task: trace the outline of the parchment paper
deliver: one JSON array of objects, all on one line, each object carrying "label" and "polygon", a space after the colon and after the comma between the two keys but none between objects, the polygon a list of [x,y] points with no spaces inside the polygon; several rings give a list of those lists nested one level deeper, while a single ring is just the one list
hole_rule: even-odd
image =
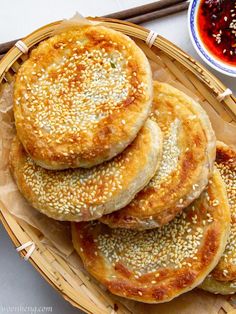
[{"label": "parchment paper", "polygon": [[[12,215],[23,220],[38,229],[43,235],[41,242],[65,259],[72,267],[85,271],[79,258],[73,250],[69,223],[56,221],[41,214],[30,206],[19,192],[16,185],[13,180],[8,167],[8,160],[11,141],[15,134],[14,120],[12,106],[12,98],[13,84],[6,83],[0,94],[0,121],[1,125],[0,132],[0,199]],[[224,303],[226,298],[222,296],[216,296],[196,289],[181,296],[168,303],[159,305],[149,305],[115,297],[129,308],[136,313],[143,314],[159,313],[164,314],[204,314],[217,313]],[[153,51],[148,51],[146,47],[144,52],[148,55],[153,72],[153,79],[168,83],[183,91],[198,101],[198,97],[189,90],[183,85],[175,80],[170,72],[165,68],[161,59],[157,56],[153,59]],[[219,139],[232,146],[236,147],[236,128],[222,120],[210,106],[205,102],[204,107],[210,118],[218,139]],[[70,20],[64,21],[61,25],[54,33],[58,33],[72,27],[84,24],[88,24],[95,23],[82,18],[78,13]],[[142,45],[139,40],[136,44]]]}]

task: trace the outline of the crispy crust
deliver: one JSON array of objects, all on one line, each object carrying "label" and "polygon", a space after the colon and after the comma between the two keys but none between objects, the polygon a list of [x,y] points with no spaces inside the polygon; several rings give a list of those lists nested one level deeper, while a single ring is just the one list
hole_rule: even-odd
[{"label": "crispy crust", "polygon": [[224,295],[233,294],[236,292],[236,281],[220,281],[215,279],[210,275],[208,276],[207,276],[199,288],[200,288],[206,291],[216,294],[220,294]]},{"label": "crispy crust", "polygon": [[[207,193],[203,192],[200,198],[187,208],[186,211],[176,218],[176,225],[173,221],[168,225],[158,228],[152,230],[138,231],[123,229],[110,229],[109,227],[98,222],[72,224],[72,238],[75,249],[81,257],[87,271],[105,286],[114,294],[139,301],[149,303],[156,303],[167,302],[181,294],[192,289],[201,283],[209,272],[214,268],[224,250],[229,232],[230,220],[230,213],[225,190],[224,185],[218,172],[215,169],[211,184],[208,186]],[[183,218],[187,228],[188,237],[195,237],[198,232],[202,232],[202,237],[197,244],[195,253],[190,258],[187,254],[181,262],[181,267],[174,268],[175,264],[171,264],[173,259],[178,259],[179,255],[172,255],[175,253],[167,247],[165,241],[169,241],[170,246],[177,246],[185,241],[189,241],[179,226],[182,226]],[[158,264],[159,259],[164,257],[166,265],[156,267],[151,263],[151,271],[144,271],[137,277],[133,267],[140,269],[148,269],[149,264],[142,265],[142,261],[137,257],[140,251],[144,252],[142,256],[153,263],[153,257]],[[156,251],[153,249],[154,235],[158,233],[160,234],[159,242],[154,243],[160,248]],[[172,230],[178,228],[178,237],[170,237],[166,230]],[[145,245],[141,240],[140,246],[134,239],[142,239],[143,236],[149,242]],[[221,204],[215,206],[212,205],[212,201],[217,198]],[[107,244],[108,242],[103,243],[101,239],[111,239],[111,247]],[[183,246],[178,248],[182,252],[188,252],[188,248]],[[132,244],[130,243],[136,243],[133,247],[129,248]],[[155,251],[157,256],[153,256]]]},{"label": "crispy crust", "polygon": [[[38,47],[32,51],[30,57],[21,67],[17,74],[14,89],[14,115],[18,136],[26,150],[37,164],[48,169],[62,169],[78,167],[90,167],[101,163],[112,158],[125,149],[133,140],[149,115],[152,99],[152,84],[151,69],[146,57],[142,51],[131,39],[119,32],[100,26],[83,26],[54,36],[40,43]],[[110,85],[114,82],[114,86]]]},{"label": "crispy crust", "polygon": [[[151,116],[153,120],[157,121],[164,135],[164,148],[171,144],[165,141],[169,135],[171,126],[176,120],[180,122],[177,128],[177,143],[172,146],[163,156],[163,167],[161,166],[152,180],[135,198],[131,203],[121,210],[109,215],[102,217],[101,221],[113,228],[148,229],[162,226],[170,221],[196,198],[197,198],[205,187],[211,174],[215,158],[215,136],[208,117],[200,105],[184,94],[171,86],[163,83],[154,82],[154,98]],[[163,172],[174,163],[176,157],[176,165],[168,175],[162,176]],[[173,157],[169,157],[175,149],[179,149],[179,155]]]},{"label": "crispy crust", "polygon": [[136,193],[142,189],[149,181],[154,174],[160,162],[162,147],[162,134],[157,124],[151,120],[147,120],[144,126],[139,133],[135,140],[124,152],[110,161],[90,169],[73,169],[56,171],[48,170],[36,165],[25,151],[18,138],[13,141],[10,156],[10,168],[19,189],[32,206],[48,216],[58,220],[73,221],[85,221],[99,218],[105,213],[111,212],[124,206],[132,200]]},{"label": "crispy crust", "polygon": [[219,169],[221,173],[222,177],[226,184],[226,188],[228,195],[229,202],[231,209],[231,229],[230,233],[224,253],[220,260],[218,264],[212,272],[206,279],[201,286],[202,289],[212,292],[216,293],[225,294],[232,293],[236,292],[236,247],[235,243],[236,235],[236,193],[235,189],[236,179],[236,151],[232,148],[228,146],[221,142],[217,142],[217,146],[216,165]]}]

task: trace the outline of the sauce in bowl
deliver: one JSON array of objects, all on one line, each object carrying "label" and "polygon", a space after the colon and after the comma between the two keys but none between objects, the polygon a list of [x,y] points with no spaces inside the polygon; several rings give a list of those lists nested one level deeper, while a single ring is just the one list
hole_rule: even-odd
[{"label": "sauce in bowl", "polygon": [[232,0],[201,0],[197,16],[197,25],[199,34],[201,39],[204,44],[206,49],[210,51],[219,60],[232,66],[236,66],[236,1]]}]

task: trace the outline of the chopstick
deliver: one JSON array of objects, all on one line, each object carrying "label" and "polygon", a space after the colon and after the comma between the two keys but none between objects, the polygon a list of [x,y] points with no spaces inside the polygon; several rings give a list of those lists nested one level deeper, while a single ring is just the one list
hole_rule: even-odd
[{"label": "chopstick", "polygon": [[114,18],[123,20],[127,20],[127,19],[143,15],[149,13],[153,11],[157,11],[167,7],[170,7],[174,5],[182,2],[186,2],[188,0],[160,0],[155,2],[144,5],[143,5],[125,10],[105,15],[104,17],[110,18]]},{"label": "chopstick", "polygon": [[17,40],[12,40],[14,41],[11,41],[3,43],[0,44],[0,57],[3,53],[4,55],[9,49],[13,47]]},{"label": "chopstick", "polygon": [[187,1],[180,3],[175,5],[151,12],[139,16],[128,18],[126,21],[133,23],[138,24],[144,23],[152,20],[155,19],[170,15],[175,13],[180,12],[187,9],[189,5],[189,2],[185,2]]},{"label": "chopstick", "polygon": [[[105,15],[102,17],[109,18],[114,18],[128,21],[134,23],[139,24],[158,18],[182,11],[187,9],[189,4],[188,0],[159,0],[159,1],[129,9]],[[0,61],[5,53],[12,48],[18,39],[0,44]]]}]

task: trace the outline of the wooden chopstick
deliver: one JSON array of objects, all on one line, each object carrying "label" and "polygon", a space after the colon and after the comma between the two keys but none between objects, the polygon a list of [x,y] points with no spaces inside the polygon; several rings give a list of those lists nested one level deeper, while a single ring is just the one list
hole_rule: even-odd
[{"label": "wooden chopstick", "polygon": [[3,43],[0,44],[0,60],[4,55],[5,53],[13,47],[18,40],[14,40],[12,41],[11,41]]},{"label": "wooden chopstick", "polygon": [[152,20],[155,19],[170,15],[187,9],[189,5],[189,2],[185,2],[187,1],[180,3],[175,5],[151,12],[138,16],[132,17],[127,19],[126,21],[138,24],[144,23]]},{"label": "wooden chopstick", "polygon": [[140,16],[151,12],[160,10],[164,8],[169,7],[182,2],[186,2],[188,0],[160,0],[155,2],[144,5],[143,5],[125,10],[108,14],[102,17],[110,18],[114,18],[123,20],[127,20],[127,19]]},{"label": "wooden chopstick", "polygon": [[0,44],[0,55],[6,53],[9,49],[13,47],[17,40],[12,40],[14,41],[11,41],[3,43]]},{"label": "wooden chopstick", "polygon": [[[102,17],[110,18],[114,18],[128,21],[134,23],[139,24],[155,19],[179,12],[188,8],[189,3],[188,0],[159,0],[159,1],[129,9],[105,15]],[[18,39],[0,44],[0,61],[5,53],[12,48]]]}]

